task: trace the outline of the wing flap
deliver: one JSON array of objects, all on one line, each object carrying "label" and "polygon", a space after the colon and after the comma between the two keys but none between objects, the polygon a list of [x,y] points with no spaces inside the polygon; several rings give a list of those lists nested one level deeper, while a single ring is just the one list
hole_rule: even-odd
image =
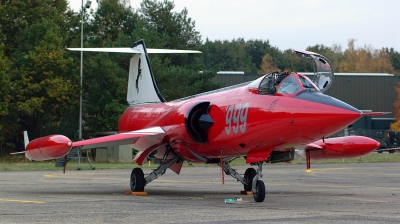
[{"label": "wing flap", "polygon": [[165,134],[164,130],[160,127],[153,127],[151,128],[144,129],[128,132],[102,137],[90,139],[74,142],[72,143],[72,147],[75,147],[82,146],[81,150],[82,149],[92,148],[103,147],[118,145],[124,145],[133,144],[135,140],[139,138],[139,137],[153,135],[161,134]]}]

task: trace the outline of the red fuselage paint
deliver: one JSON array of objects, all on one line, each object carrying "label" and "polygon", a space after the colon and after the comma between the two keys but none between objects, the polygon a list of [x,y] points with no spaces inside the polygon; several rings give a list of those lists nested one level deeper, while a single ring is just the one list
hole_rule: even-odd
[{"label": "red fuselage paint", "polygon": [[[131,106],[124,112],[119,121],[118,128],[119,133],[127,132],[160,125],[166,133],[163,141],[170,144],[173,149],[184,159],[193,162],[201,162],[192,152],[206,158],[220,158],[222,149],[223,157],[247,156],[250,150],[265,151],[271,150],[280,151],[288,150],[300,145],[305,145],[316,141],[333,134],[351,124],[361,117],[361,112],[355,109],[346,109],[348,105],[337,100],[343,107],[301,99],[294,97],[300,93],[307,90],[303,88],[295,94],[287,95],[282,94],[274,95],[266,95],[258,94],[258,90],[247,85],[233,89],[200,96],[184,100],[155,104],[150,104]],[[210,101],[208,112],[214,123],[207,132],[208,140],[204,143],[197,142],[190,137],[185,130],[185,116],[189,108],[198,101]],[[156,143],[151,141],[146,144],[134,145],[137,150],[142,151]]]}]

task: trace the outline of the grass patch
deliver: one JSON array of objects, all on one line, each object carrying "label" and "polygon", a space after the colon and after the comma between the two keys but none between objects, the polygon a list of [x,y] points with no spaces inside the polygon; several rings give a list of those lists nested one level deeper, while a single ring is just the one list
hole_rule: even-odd
[{"label": "grass patch", "polygon": [[[14,159],[14,161],[8,162],[3,160],[0,164],[0,171],[47,171],[62,170],[62,167],[55,167],[55,160],[52,160],[40,162],[35,161],[31,162],[23,157],[18,158],[20,159]],[[386,153],[371,153],[366,155],[362,157],[345,159],[329,160],[311,160],[311,164],[331,164],[354,163],[369,163],[392,162],[400,162],[400,153]],[[104,163],[92,162],[92,165],[97,169],[132,169],[139,166],[134,163]],[[77,161],[71,161],[67,163],[67,170],[77,170]],[[184,166],[186,167],[195,166],[193,167],[210,166],[215,166],[215,164],[190,164],[184,161]],[[244,158],[238,158],[231,163],[232,166],[239,165],[245,165],[245,161]],[[88,164],[86,160],[81,162],[80,168],[83,170],[90,170],[90,166]],[[149,167],[154,168],[158,167],[158,164],[145,162],[142,167]],[[302,159],[301,161],[293,160],[290,164],[306,164],[306,160]],[[287,164],[289,163],[281,163],[283,164]]]}]

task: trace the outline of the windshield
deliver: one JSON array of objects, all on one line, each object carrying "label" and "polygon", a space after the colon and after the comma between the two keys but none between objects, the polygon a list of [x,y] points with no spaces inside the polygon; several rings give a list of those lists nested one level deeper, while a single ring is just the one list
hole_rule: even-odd
[{"label": "windshield", "polygon": [[293,75],[286,77],[280,84],[277,93],[282,94],[293,94],[297,92],[301,89],[298,83]]},{"label": "windshield", "polygon": [[302,86],[306,89],[308,89],[312,91],[317,90],[319,91],[319,89],[313,84],[311,80],[308,80],[310,79],[306,77],[301,75],[298,75],[299,80]]},{"label": "windshield", "polygon": [[266,75],[264,79],[262,81],[259,88],[259,93],[262,94],[274,94],[275,92],[275,81],[276,77],[275,73],[271,73],[267,75]]}]

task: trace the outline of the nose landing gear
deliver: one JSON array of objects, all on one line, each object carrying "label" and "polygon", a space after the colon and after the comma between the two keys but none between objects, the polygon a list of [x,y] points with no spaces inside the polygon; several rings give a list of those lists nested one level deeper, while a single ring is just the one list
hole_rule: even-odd
[{"label": "nose landing gear", "polygon": [[226,174],[231,176],[243,184],[245,192],[246,191],[251,191],[256,202],[263,202],[265,198],[265,185],[263,181],[259,180],[262,176],[262,166],[263,162],[261,162],[257,163],[258,167],[258,168],[257,172],[254,168],[248,168],[245,172],[244,176],[242,176],[233,169],[230,165],[228,161],[224,162],[223,163],[223,169]]},{"label": "nose landing gear", "polygon": [[262,177],[262,162],[260,162],[256,165],[258,165],[258,169],[256,175],[253,177],[252,182],[252,191],[254,199],[257,202],[263,202],[265,198],[265,185],[263,181],[258,179]]}]

